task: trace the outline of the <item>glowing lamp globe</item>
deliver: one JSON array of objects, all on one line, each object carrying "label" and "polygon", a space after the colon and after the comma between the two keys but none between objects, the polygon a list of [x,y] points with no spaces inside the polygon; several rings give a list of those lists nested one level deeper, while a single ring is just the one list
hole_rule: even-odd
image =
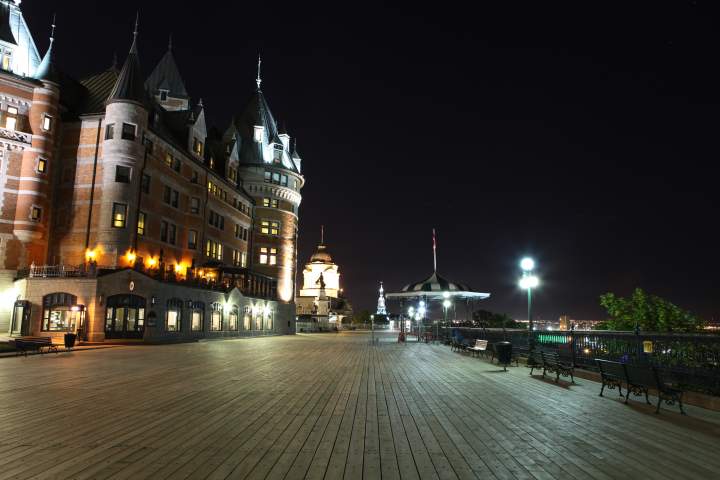
[{"label": "glowing lamp globe", "polygon": [[531,276],[526,276],[520,279],[520,280],[519,284],[521,288],[526,290],[535,288],[539,285],[539,281],[538,277],[530,275]]},{"label": "glowing lamp globe", "polygon": [[451,300],[445,300],[443,303],[443,307],[447,309],[448,307],[449,309],[452,304],[450,301]]},{"label": "glowing lamp globe", "polygon": [[521,260],[520,265],[522,270],[525,271],[532,271],[535,267],[535,263],[533,259],[528,257],[526,257]]}]

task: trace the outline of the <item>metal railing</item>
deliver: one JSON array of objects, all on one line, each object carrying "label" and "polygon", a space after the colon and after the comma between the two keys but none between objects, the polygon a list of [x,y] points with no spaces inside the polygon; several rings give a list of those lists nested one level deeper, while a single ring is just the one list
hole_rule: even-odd
[{"label": "metal railing", "polygon": [[[657,366],[671,380],[689,389],[720,396],[720,335],[710,334],[686,334],[607,331],[532,331],[535,342],[535,348],[554,350],[572,359],[573,363],[579,367],[592,370],[596,369],[596,359],[601,359],[636,364]],[[507,340],[516,345],[528,345],[528,331],[524,330],[469,328],[461,327],[442,328],[444,338],[487,339],[490,343]]]}]

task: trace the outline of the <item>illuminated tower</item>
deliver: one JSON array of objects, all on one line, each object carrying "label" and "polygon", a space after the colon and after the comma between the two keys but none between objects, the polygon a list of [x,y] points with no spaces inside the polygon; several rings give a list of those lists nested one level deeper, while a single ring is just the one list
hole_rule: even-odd
[{"label": "illuminated tower", "polygon": [[223,138],[228,154],[228,168],[237,170],[242,181],[241,186],[255,199],[255,213],[253,217],[252,256],[252,270],[277,279],[278,296],[281,301],[293,303],[295,295],[294,288],[297,248],[298,214],[302,197],[300,193],[305,181],[301,173],[301,159],[296,150],[291,144],[289,133],[279,129],[261,89],[260,64],[258,59],[257,87],[241,114],[234,117]]},{"label": "illuminated tower", "polygon": [[386,305],[385,300],[383,285],[383,283],[381,280],[380,284],[378,301],[376,315],[387,315]]}]

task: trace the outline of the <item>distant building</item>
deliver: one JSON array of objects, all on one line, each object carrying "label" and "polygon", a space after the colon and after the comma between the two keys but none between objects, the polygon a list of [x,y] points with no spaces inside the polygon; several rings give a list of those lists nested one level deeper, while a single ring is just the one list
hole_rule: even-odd
[{"label": "distant building", "polygon": [[296,297],[297,330],[306,332],[334,330],[340,328],[345,318],[352,316],[352,307],[349,301],[343,297],[340,285],[340,279],[339,266],[335,264],[324,243],[324,236],[321,232],[321,241],[316,250],[303,270],[303,285],[300,291],[300,295]]},{"label": "distant building", "polygon": [[387,316],[386,301],[384,293],[383,282],[380,282],[379,294],[377,307],[376,311],[376,315],[380,315]]},{"label": "distant building", "polygon": [[592,330],[596,328],[599,323],[604,322],[601,320],[576,320],[571,318],[567,315],[559,316],[559,322],[558,326],[559,330],[563,331],[567,331],[571,330],[573,325],[575,326],[575,330]]}]

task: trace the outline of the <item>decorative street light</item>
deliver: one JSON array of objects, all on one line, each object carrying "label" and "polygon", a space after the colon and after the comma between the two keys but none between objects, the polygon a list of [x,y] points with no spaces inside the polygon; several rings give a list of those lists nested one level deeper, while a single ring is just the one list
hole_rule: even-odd
[{"label": "decorative street light", "polygon": [[521,260],[520,265],[522,272],[522,276],[519,282],[520,288],[527,290],[528,320],[528,346],[529,352],[532,352],[534,348],[534,338],[532,334],[533,330],[532,305],[532,290],[540,285],[538,277],[534,275],[533,271],[535,267],[534,259],[526,257]]},{"label": "decorative street light", "polygon": [[[449,299],[450,296],[448,292],[444,292],[442,296],[446,299],[443,301],[444,319],[444,324],[446,335],[447,333],[447,324],[448,320],[447,317],[448,313],[448,309],[451,307],[452,303]],[[439,335],[439,331],[436,327],[436,340]]]}]

